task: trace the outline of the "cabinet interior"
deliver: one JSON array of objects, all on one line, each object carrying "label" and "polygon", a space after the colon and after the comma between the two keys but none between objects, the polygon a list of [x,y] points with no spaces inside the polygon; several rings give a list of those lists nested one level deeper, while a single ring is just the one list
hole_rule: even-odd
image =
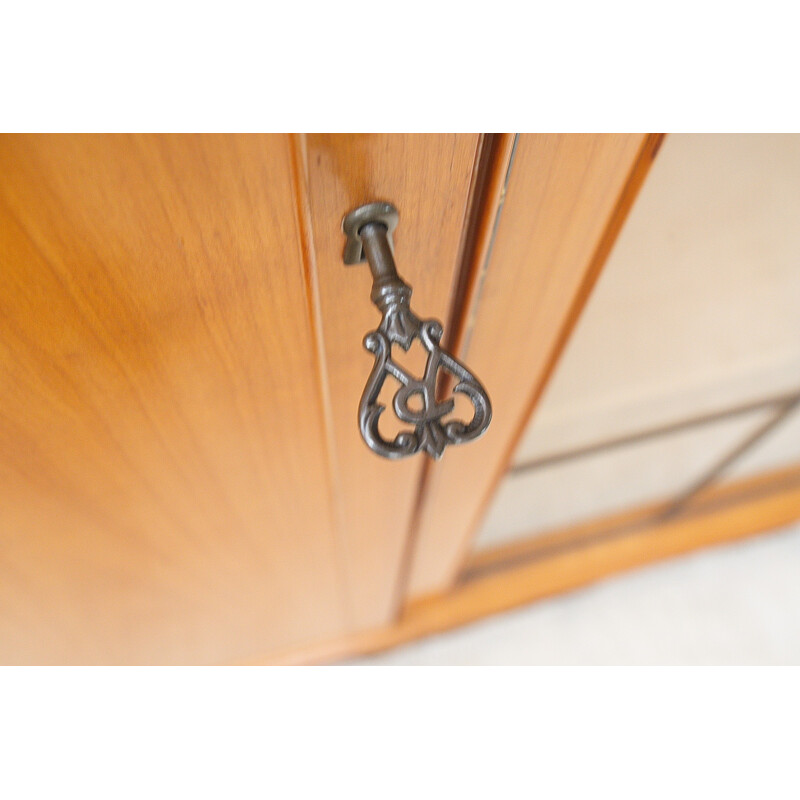
[{"label": "cabinet interior", "polygon": [[475,550],[486,551],[648,504],[655,516],[679,508],[701,489],[800,464],[800,270],[796,269],[800,242],[800,136],[668,135],[547,388],[525,432],[475,540]]}]

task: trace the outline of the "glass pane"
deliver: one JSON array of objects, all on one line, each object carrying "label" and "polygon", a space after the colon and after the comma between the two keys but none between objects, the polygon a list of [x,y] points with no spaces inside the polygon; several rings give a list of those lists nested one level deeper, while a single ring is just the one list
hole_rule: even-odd
[{"label": "glass pane", "polygon": [[[697,135],[677,134],[668,136],[514,458],[514,466],[495,497],[476,544],[479,549],[638,506],[678,497],[712,472],[715,466],[776,413],[781,403],[800,392],[800,163],[800,135]],[[725,479],[747,476],[789,462],[800,462],[800,412],[723,473]]]},{"label": "glass pane", "polygon": [[517,463],[531,459],[800,389],[800,185],[800,135],[687,135],[668,135],[558,366],[517,455]]},{"label": "glass pane", "polygon": [[761,409],[731,418],[617,447],[607,448],[594,453],[511,474],[504,480],[476,541],[477,549],[501,544],[556,528],[586,521],[593,518],[681,495],[705,476],[708,471],[739,443],[767,421],[773,412]]}]

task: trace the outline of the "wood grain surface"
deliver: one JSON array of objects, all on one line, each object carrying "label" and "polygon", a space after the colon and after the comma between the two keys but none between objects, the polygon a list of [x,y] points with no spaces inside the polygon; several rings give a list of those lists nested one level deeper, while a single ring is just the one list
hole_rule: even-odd
[{"label": "wood grain surface", "polygon": [[350,614],[355,627],[368,627],[388,621],[399,609],[398,578],[418,493],[424,456],[391,462],[373,454],[362,441],[357,422],[357,408],[374,358],[362,348],[363,336],[378,325],[381,313],[370,302],[371,278],[368,265],[344,266],[342,259],[344,240],[339,224],[345,213],[364,203],[377,200],[389,200],[399,209],[400,221],[393,240],[399,274],[413,287],[412,307],[419,316],[440,318],[449,329],[447,317],[458,273],[460,251],[474,165],[480,141],[479,135],[361,134],[334,135],[316,134],[303,137],[302,143],[307,186],[322,351],[330,406],[331,472],[334,477],[338,532],[344,549]]},{"label": "wood grain surface", "polygon": [[658,135],[628,134],[523,134],[518,137],[497,229],[483,281],[470,298],[469,323],[456,354],[478,374],[492,397],[494,417],[486,436],[468,447],[454,448],[429,471],[419,523],[415,531],[414,554],[406,594],[407,598],[444,591],[454,583],[486,506],[507,467],[515,447],[590,290],[661,139]]},{"label": "wood grain surface", "polygon": [[361,339],[380,319],[370,300],[369,269],[343,266],[341,216],[364,201],[389,198],[400,209],[401,223],[395,239],[400,273],[414,286],[414,307],[426,316],[446,317],[451,306],[480,135],[8,136],[0,138],[0,628],[0,663],[199,663],[239,661],[254,653],[291,648],[389,622],[399,609],[398,578],[420,480],[421,458],[393,464],[374,456],[361,441],[357,423],[358,400],[372,365]]},{"label": "wood grain surface", "polygon": [[344,573],[336,543],[326,457],[321,385],[305,274],[288,136],[71,136],[0,137],[0,662],[11,663],[210,663],[343,633],[346,629]]}]

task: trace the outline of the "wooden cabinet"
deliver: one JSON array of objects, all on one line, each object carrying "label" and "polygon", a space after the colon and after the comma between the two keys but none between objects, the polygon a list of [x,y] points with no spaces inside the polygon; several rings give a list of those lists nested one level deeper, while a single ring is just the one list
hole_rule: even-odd
[{"label": "wooden cabinet", "polygon": [[[472,541],[662,139],[656,135],[314,135],[0,136],[0,656],[3,663],[197,663],[325,660],[422,635],[645,560],[800,516],[797,484],[786,474],[751,502],[738,498],[724,509],[747,508],[723,534],[685,528],[664,532],[662,548],[647,549],[636,536],[598,554],[588,532],[581,552],[559,549],[551,560],[525,549],[471,555]],[[372,362],[360,342],[377,321],[367,268],[343,266],[341,220],[346,211],[375,199],[392,201],[401,213],[394,245],[400,273],[414,287],[414,307],[445,322],[445,343],[479,375],[492,397],[495,420],[482,440],[447,450],[442,460],[384,461],[364,447],[355,412]]]},{"label": "wooden cabinet", "polygon": [[360,441],[354,414],[370,363],[360,341],[374,322],[368,270],[343,267],[340,219],[348,208],[376,197],[390,197],[404,212],[396,243],[420,305],[444,317],[448,312],[480,136],[8,136],[0,139],[0,200],[2,367],[0,661],[220,662],[257,656],[387,623],[399,609],[399,571],[423,465],[419,459],[397,464],[376,459]]}]

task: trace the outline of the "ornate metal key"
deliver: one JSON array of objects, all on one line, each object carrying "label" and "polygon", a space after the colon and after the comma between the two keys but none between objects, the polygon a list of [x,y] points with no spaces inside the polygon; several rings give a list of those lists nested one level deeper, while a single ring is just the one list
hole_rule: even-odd
[{"label": "ornate metal key", "polygon": [[[376,357],[359,405],[359,423],[363,439],[373,451],[386,458],[398,459],[423,451],[436,460],[440,458],[447,444],[460,444],[477,438],[485,432],[491,420],[491,405],[486,391],[474,375],[459,361],[438,346],[444,330],[436,319],[419,319],[410,309],[411,287],[399,277],[394,262],[391,235],[398,222],[398,212],[391,204],[379,202],[360,206],[345,217],[342,226],[347,238],[344,256],[345,264],[369,263],[373,279],[371,298],[383,316],[377,329],[368,333],[364,339],[364,347]],[[412,427],[399,433],[390,441],[382,437],[378,429],[379,420],[385,408],[378,400],[386,378],[391,376],[401,384],[393,396],[392,407],[398,419]],[[454,398],[439,403],[435,395],[439,369],[448,372],[457,380],[451,391],[466,394],[475,409],[470,422],[447,418],[455,408]],[[392,344],[398,344],[407,352],[415,338],[419,340],[427,352],[427,363],[423,375],[418,377],[411,374],[392,357]],[[415,397],[418,410],[409,407],[409,401]]]}]

